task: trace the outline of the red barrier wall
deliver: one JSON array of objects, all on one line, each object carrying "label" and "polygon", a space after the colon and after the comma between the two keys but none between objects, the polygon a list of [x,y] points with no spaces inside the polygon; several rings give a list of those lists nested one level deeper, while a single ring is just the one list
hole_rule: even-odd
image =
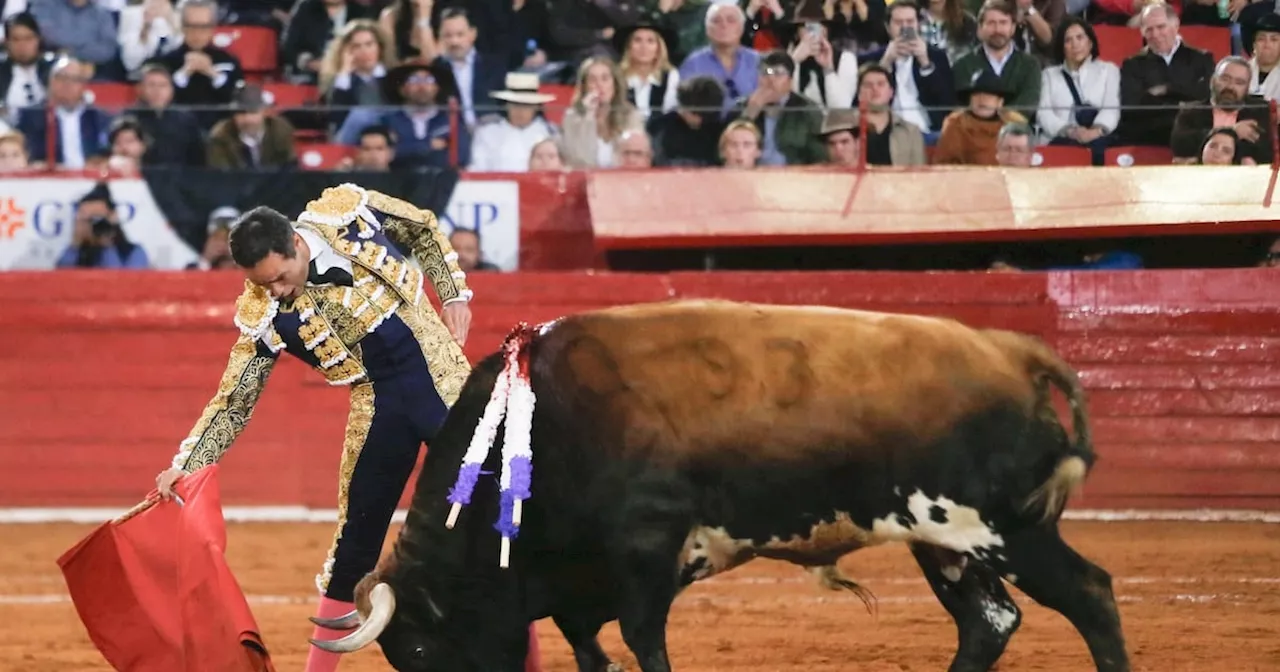
[{"label": "red barrier wall", "polygon": [[[661,275],[568,273],[476,274],[473,332],[466,351],[474,359],[493,349],[518,320],[540,321],[599,306],[691,296],[855,307],[952,316],[975,325],[1014,328],[1044,336],[1080,369],[1091,395],[1096,440],[1102,460],[1077,507],[1193,508],[1198,507],[1280,509],[1280,297],[1280,270],[1241,270],[991,274],[931,273],[696,273]],[[241,283],[238,273],[180,274],[68,271],[55,274],[0,273],[0,325],[8,340],[0,356],[0,506],[124,506],[141,498],[170,458],[214,389],[235,333],[231,308]],[[336,470],[347,396],[288,357],[277,368],[249,429],[223,462],[226,504],[334,506]]]}]

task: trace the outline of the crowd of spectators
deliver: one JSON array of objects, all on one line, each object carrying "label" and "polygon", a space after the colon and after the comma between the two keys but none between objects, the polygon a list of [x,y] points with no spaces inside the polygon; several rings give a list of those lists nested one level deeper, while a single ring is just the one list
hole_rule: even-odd
[{"label": "crowd of spectators", "polygon": [[[1267,102],[1280,94],[1280,17],[1272,0],[1133,0],[823,0],[638,0],[148,0],[7,0],[0,4],[5,54],[0,71],[5,116],[0,121],[0,166],[106,167],[125,174],[153,164],[270,170],[298,165],[298,139],[318,137],[351,148],[342,169],[375,170],[454,165],[473,171],[664,166],[733,166],[841,164],[863,152],[871,165],[1004,164],[997,140],[1009,125],[1032,144],[1088,147],[1099,164],[1106,148],[1117,144],[1167,147],[1176,163],[1268,164],[1275,129]],[[228,25],[274,30],[280,68],[274,73],[248,73],[217,32]],[[1101,60],[1097,24],[1123,24],[1141,32],[1145,45],[1118,63]],[[1215,26],[1238,33],[1236,55],[1218,59],[1180,35],[1182,23]],[[98,107],[87,90],[96,82],[134,83],[137,103],[113,113]],[[318,105],[286,110],[272,104],[271,82],[313,87]],[[550,115],[547,83],[572,87],[568,106]]]},{"label": "crowd of spectators", "polygon": [[[348,147],[340,170],[383,171],[454,165],[472,172],[679,166],[838,166],[950,164],[1026,166],[1045,144],[1086,147],[1098,164],[1107,148],[1121,144],[1165,148],[1175,163],[1269,164],[1276,127],[1267,103],[1280,95],[1280,5],[1272,0],[890,0],[101,0],[0,0],[5,58],[0,63],[0,172],[40,167],[99,168],[129,176],[148,166],[193,166],[240,170],[297,168],[302,138]],[[223,33],[229,26],[271,31],[279,67],[275,72],[248,71]],[[1098,25],[1128,26],[1144,43],[1117,63],[1102,59]],[[1182,36],[1183,23],[1232,31],[1234,55],[1217,58]],[[65,257],[63,264],[145,265],[133,247],[101,244],[102,254]],[[96,105],[93,90],[98,83],[132,86],[137,98],[120,110]],[[311,91],[315,102],[302,108],[276,105],[271,90],[279,84]],[[225,265],[213,220],[202,268]],[[561,110],[548,85],[572,91]],[[85,240],[94,239],[92,222],[80,226]]]}]

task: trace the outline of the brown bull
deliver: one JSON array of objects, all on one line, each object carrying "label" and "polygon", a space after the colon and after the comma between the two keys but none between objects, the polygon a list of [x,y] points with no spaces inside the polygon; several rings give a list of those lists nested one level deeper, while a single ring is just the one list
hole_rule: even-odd
[{"label": "brown bull", "polygon": [[[399,670],[518,670],[523,663],[528,622],[551,616],[573,646],[581,670],[598,671],[610,664],[594,639],[602,624],[615,618],[644,672],[670,671],[665,645],[667,610],[682,587],[759,557],[782,559],[828,573],[842,554],[889,541],[907,542],[939,599],[955,619],[961,642],[951,670],[987,670],[993,665],[1021,620],[1001,578],[1068,618],[1084,636],[1099,670],[1129,670],[1109,575],[1068,548],[1055,524],[1069,494],[1094,462],[1082,393],[1074,372],[1038,340],[1008,332],[972,329],[952,320],[810,307],[779,307],[711,301],[679,301],[577,314],[542,328],[521,351],[537,401],[532,421],[533,487],[508,570],[498,566],[494,483],[484,480],[453,530],[445,529],[450,488],[505,361],[494,354],[475,369],[424,464],[409,517],[392,554],[360,586],[361,626],[329,648],[352,651],[377,639],[390,662]],[[1071,440],[1051,406],[1051,387],[1061,388],[1071,402],[1075,438]],[[500,470],[495,454],[485,466]]]}]

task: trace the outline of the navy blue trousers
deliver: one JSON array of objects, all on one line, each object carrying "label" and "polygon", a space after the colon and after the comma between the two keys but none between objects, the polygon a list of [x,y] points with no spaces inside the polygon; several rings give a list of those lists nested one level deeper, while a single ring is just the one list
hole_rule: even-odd
[{"label": "navy blue trousers", "polygon": [[345,520],[339,520],[341,535],[333,552],[333,564],[325,595],[330,599],[352,602],[356,584],[370,571],[376,567],[390,522],[416,461],[421,445],[434,437],[445,417],[447,408],[437,391],[427,362],[409,328],[394,316],[360,342],[363,361],[372,381],[373,413],[367,436],[349,480]]}]

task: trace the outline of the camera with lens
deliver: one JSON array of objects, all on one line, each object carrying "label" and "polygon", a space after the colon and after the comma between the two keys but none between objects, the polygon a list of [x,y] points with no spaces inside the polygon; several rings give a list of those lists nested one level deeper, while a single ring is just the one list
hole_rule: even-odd
[{"label": "camera with lens", "polygon": [[99,216],[92,219],[90,223],[92,235],[96,238],[100,238],[112,235],[117,232],[118,228],[109,218]]}]

